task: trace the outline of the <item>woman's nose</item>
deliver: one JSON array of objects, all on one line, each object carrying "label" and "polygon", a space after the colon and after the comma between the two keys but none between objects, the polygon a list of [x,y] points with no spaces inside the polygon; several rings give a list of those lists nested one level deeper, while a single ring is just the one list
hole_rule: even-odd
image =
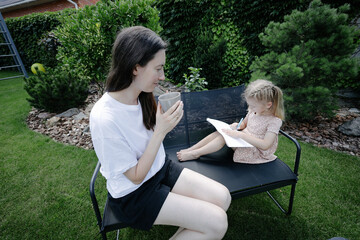
[{"label": "woman's nose", "polygon": [[159,80],[163,80],[161,81],[165,80],[165,75],[163,70],[162,69],[160,76],[159,75]]}]

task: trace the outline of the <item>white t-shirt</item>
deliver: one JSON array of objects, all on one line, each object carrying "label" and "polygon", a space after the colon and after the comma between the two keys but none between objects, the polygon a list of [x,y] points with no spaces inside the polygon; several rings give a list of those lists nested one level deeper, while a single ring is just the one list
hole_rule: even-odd
[{"label": "white t-shirt", "polygon": [[113,198],[117,198],[122,197],[134,191],[138,188],[145,182],[157,173],[163,167],[165,160],[165,152],[162,143],[160,147],[153,164],[150,170],[142,183],[137,185],[130,181],[123,173],[137,164],[138,160],[143,154],[153,133],[151,130],[147,130],[143,122],[143,117],[142,110],[139,100],[137,105],[129,105],[123,104],[113,98],[106,92],[94,106],[90,115],[90,127],[91,135],[95,151],[98,158],[101,163],[100,171],[107,180],[107,189]]}]

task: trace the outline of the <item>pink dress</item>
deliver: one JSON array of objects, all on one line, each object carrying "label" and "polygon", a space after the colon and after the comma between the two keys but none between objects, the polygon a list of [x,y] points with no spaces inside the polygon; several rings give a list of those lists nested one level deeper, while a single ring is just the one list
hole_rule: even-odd
[{"label": "pink dress", "polygon": [[[248,134],[261,139],[264,139],[266,132],[272,132],[278,134],[282,124],[282,120],[274,116],[264,116],[256,114],[253,112],[249,112],[246,117],[247,118],[247,125],[243,131]],[[233,158],[234,162],[253,164],[257,164],[269,162],[274,160],[277,158],[274,154],[277,148],[278,142],[278,135],[273,144],[270,148],[266,150],[262,150],[255,147],[242,147],[236,148],[234,154]]]}]

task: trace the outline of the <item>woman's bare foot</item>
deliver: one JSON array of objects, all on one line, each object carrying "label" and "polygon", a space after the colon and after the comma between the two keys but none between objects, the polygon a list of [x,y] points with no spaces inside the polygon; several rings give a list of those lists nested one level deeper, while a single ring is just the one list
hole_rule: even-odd
[{"label": "woman's bare foot", "polygon": [[190,150],[187,149],[183,150],[179,151],[181,152],[177,152],[177,156],[179,160],[180,161],[184,161],[191,160],[199,158],[199,156],[195,153],[197,152]]}]

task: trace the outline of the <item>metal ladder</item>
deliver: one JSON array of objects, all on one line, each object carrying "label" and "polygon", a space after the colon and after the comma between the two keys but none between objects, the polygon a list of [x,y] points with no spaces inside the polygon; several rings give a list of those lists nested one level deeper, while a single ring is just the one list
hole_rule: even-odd
[{"label": "metal ladder", "polygon": [[8,46],[9,50],[11,51],[6,54],[2,55],[0,55],[0,58],[6,58],[11,57],[13,58],[14,64],[6,66],[0,66],[0,70],[6,69],[17,68],[17,69],[21,74],[22,75],[13,76],[2,78],[0,78],[0,80],[2,80],[21,77],[26,76],[24,77],[28,78],[28,75],[23,64],[19,54],[14,43],[1,12],[0,13],[0,31],[2,34],[5,42],[0,42],[0,47],[3,48],[3,47]]}]

